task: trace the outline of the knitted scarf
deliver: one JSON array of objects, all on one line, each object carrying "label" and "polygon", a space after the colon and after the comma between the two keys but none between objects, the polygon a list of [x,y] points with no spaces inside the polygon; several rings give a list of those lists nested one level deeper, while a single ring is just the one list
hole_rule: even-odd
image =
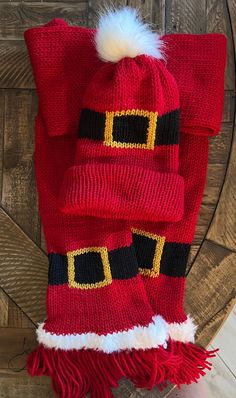
[{"label": "knitted scarf", "polygon": [[[47,291],[47,318],[37,329],[39,345],[28,357],[27,368],[31,375],[51,375],[54,391],[61,397],[85,397],[89,391],[93,398],[112,397],[111,388],[117,386],[120,379],[125,376],[138,387],[152,388],[156,385],[161,389],[168,380],[178,384],[195,382],[209,365],[207,359],[215,354],[193,344],[195,328],[192,319],[184,314],[183,303],[186,264],[205,183],[208,151],[208,136],[218,134],[222,113],[226,39],[223,35],[166,35],[162,39],[165,43],[166,62],[162,62],[157,56],[145,56],[139,53],[108,64],[99,59],[94,42],[97,32],[86,28],[69,26],[62,20],[54,20],[44,26],[29,29],[25,34],[35,80],[39,102],[35,125],[35,168],[41,218],[46,241],[49,264],[49,283]],[[185,204],[183,209],[183,178],[185,185]],[[180,107],[180,150],[179,145],[179,103]],[[128,10],[137,21],[136,14]]]}]

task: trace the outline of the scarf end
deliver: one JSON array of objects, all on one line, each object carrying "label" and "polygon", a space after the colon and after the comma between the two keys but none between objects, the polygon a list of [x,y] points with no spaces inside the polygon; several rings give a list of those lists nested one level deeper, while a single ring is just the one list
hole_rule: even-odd
[{"label": "scarf end", "polygon": [[65,350],[52,348],[48,348],[41,343],[37,348],[29,354],[26,364],[27,371],[31,376],[42,375],[50,376],[52,381],[52,387],[57,396],[61,398],[85,398],[89,392],[91,398],[113,398],[112,389],[118,387],[119,381],[123,378],[129,379],[137,388],[145,388],[150,390],[157,386],[161,391],[166,385],[166,376],[168,369],[172,374],[179,362],[179,357],[162,347],[143,350],[126,350],[108,354],[100,351],[83,349],[81,350]]},{"label": "scarf end", "polygon": [[193,382],[197,383],[199,378],[205,375],[207,370],[211,370],[212,365],[208,360],[216,356],[218,349],[212,350],[207,350],[204,348],[196,345],[192,343],[185,343],[171,340],[168,344],[168,348],[174,355],[179,357],[180,362],[178,368],[173,369],[169,369],[167,377],[169,381],[179,387],[183,384],[190,384]]}]

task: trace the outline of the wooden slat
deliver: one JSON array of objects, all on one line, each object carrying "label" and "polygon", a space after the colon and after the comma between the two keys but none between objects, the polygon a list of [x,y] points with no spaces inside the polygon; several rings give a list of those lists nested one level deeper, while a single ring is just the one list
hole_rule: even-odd
[{"label": "wooden slat", "polygon": [[7,296],[1,288],[0,289],[0,328],[8,326],[8,298]]},{"label": "wooden slat", "polygon": [[46,246],[45,237],[44,235],[42,225],[41,228],[41,239],[40,246],[42,250],[46,253]]},{"label": "wooden slat", "polygon": [[26,89],[35,87],[31,68],[25,43],[23,40],[7,40],[3,41],[0,41],[0,60],[1,58],[0,67],[0,88],[22,88]]},{"label": "wooden slat", "polygon": [[88,2],[87,15],[87,25],[92,28],[94,28],[95,27],[98,20],[99,12],[100,12],[109,7],[114,8],[114,6],[119,7],[125,6],[126,4],[126,0],[119,0],[114,2],[113,0],[92,0]]},{"label": "wooden slat", "polygon": [[35,328],[34,324],[30,320],[16,304],[9,298],[8,307],[8,325],[6,325],[10,328]]},{"label": "wooden slat", "polygon": [[176,32],[191,33],[206,33],[206,19],[205,14],[206,4],[206,0],[171,0],[166,2],[166,31],[170,33]]},{"label": "wooden slat", "polygon": [[4,290],[17,304],[27,315],[32,321],[36,322],[44,320],[45,316],[45,301],[48,272],[47,257],[23,232],[6,214],[1,208],[0,211],[0,285]]},{"label": "wooden slat", "polygon": [[[24,0],[24,2],[34,3],[35,2],[39,2],[43,0]],[[14,1],[10,0],[0,0],[0,3],[6,3],[4,4],[8,3],[12,3]],[[72,1],[74,0],[70,0],[68,1]]]},{"label": "wooden slat", "polygon": [[149,392],[147,390],[143,389],[136,389],[131,383],[126,380],[122,380],[119,384],[119,388],[113,390],[113,392],[114,398],[165,398],[167,395],[168,391],[172,389],[174,387],[169,387],[162,392],[159,391],[155,388],[153,391]]},{"label": "wooden slat", "polygon": [[60,2],[47,3],[41,2],[28,3],[22,2],[6,3],[4,2],[0,3],[0,13],[1,17],[0,30],[0,39],[17,39],[22,38],[25,30],[30,27],[44,24],[54,18],[64,18],[68,23],[86,26],[87,22],[87,2],[78,0],[76,3]]},{"label": "wooden slat", "polygon": [[28,397],[41,398],[55,398],[55,394],[52,390],[50,378],[45,376],[43,377],[36,377],[32,378],[27,375],[26,370],[25,372],[15,373],[11,372],[11,373],[0,374],[0,383],[1,387],[0,398],[24,398]]},{"label": "wooden slat", "polygon": [[8,90],[5,94],[5,107],[4,148],[3,176],[2,199],[2,206],[35,242],[39,242],[40,236],[40,229],[37,202],[37,197],[34,174],[33,163],[34,141],[34,118],[36,113],[37,103],[35,93],[30,91]]},{"label": "wooden slat", "polygon": [[233,123],[234,117],[234,109],[235,95],[236,95],[235,91],[231,90],[225,90],[224,97],[224,107],[222,119],[223,124],[224,122],[229,123]]},{"label": "wooden slat", "polygon": [[[231,32],[230,19],[227,8],[226,1],[220,0],[208,0],[206,3],[207,9],[206,7],[206,12],[207,32],[213,32],[224,33],[228,37],[227,54],[227,66],[225,76],[225,88],[229,90],[232,89],[234,90],[235,85],[234,62],[234,56],[233,58],[234,51],[232,38]],[[228,3],[232,3],[235,1],[231,1]]]},{"label": "wooden slat", "polygon": [[202,242],[208,229],[210,223],[215,209],[215,205],[207,204],[208,205],[202,204],[200,210],[197,222],[197,225],[194,238],[194,244],[200,245]]},{"label": "wooden slat", "polygon": [[0,372],[4,369],[11,371],[18,369],[20,370],[25,367],[25,360],[28,353],[37,345],[36,341],[36,337],[35,330],[30,328],[0,328]]},{"label": "wooden slat", "polygon": [[[236,5],[235,1],[228,1],[227,4],[229,11],[230,18],[230,22],[234,37],[235,37],[236,33]],[[236,44],[234,40],[234,44],[236,47]],[[234,49],[235,51],[236,49],[236,48]]]},{"label": "wooden slat", "polygon": [[[0,288],[0,328],[4,327],[13,328],[34,328],[34,325],[29,319],[22,311],[3,290],[3,289]],[[1,340],[0,342],[0,346],[2,344]]]},{"label": "wooden slat", "polygon": [[[235,208],[236,194],[235,190],[236,178],[236,140],[235,136],[236,132],[236,117],[235,115],[234,132],[234,140],[233,144],[231,148],[230,160],[228,168],[225,182],[215,216],[212,223],[208,234],[208,238],[230,249],[235,250],[236,244],[236,225]],[[236,6],[234,2],[228,2],[232,29],[235,38],[236,35]],[[233,50],[236,51],[236,46]]]},{"label": "wooden slat", "polygon": [[236,254],[219,246],[213,242],[205,240],[190,272],[187,279],[186,296],[185,300],[187,313],[191,313],[199,326],[198,333],[198,341],[204,345],[208,344],[219,328],[231,307],[235,298],[236,276],[234,269],[236,258]]},{"label": "wooden slat", "polygon": [[188,263],[186,269],[186,274],[188,273],[194,261],[199,249],[200,249],[200,245],[196,245],[194,243],[191,247],[190,252],[188,259]]},{"label": "wooden slat", "polygon": [[[15,374],[7,372],[1,374],[0,377],[1,390],[0,395],[1,398],[23,398],[27,397],[42,398],[51,398],[56,397],[52,390],[51,386],[50,377],[36,377],[32,378],[27,375],[26,371],[23,371],[18,374],[16,372]],[[156,390],[149,392],[145,390],[134,389],[132,385],[126,381],[122,380],[120,383],[118,388],[113,390],[113,394],[114,398],[161,398],[166,397],[167,391],[161,393]]]},{"label": "wooden slat", "polygon": [[142,16],[145,20],[152,23],[154,29],[161,33],[165,33],[165,0],[156,1],[154,0],[145,1],[135,0],[130,0],[127,2],[129,6],[139,9]]},{"label": "wooden slat", "polygon": [[219,134],[215,137],[211,137],[209,140],[209,164],[226,164],[228,160],[228,158],[230,151],[230,146],[232,137],[233,129],[233,124],[231,123],[222,123],[221,130]]},{"label": "wooden slat", "polygon": [[5,97],[3,92],[1,90],[0,93],[0,196],[1,198],[2,190],[2,186],[3,174],[2,176],[3,169],[2,164],[3,166],[3,162],[4,150],[3,148],[4,144],[4,120],[5,102]]},{"label": "wooden slat", "polygon": [[192,245],[191,248],[188,260],[188,263],[191,264],[194,260],[200,247],[199,245]]},{"label": "wooden slat", "polygon": [[220,191],[222,186],[222,182],[224,179],[225,172],[226,168],[226,164],[209,164],[208,166],[207,179],[206,186],[204,192],[202,203],[205,205],[216,205],[218,200]]},{"label": "wooden slat", "polygon": [[217,209],[212,223],[208,234],[208,238],[230,249],[235,250],[236,244],[236,220],[235,213],[236,193],[235,189],[236,183],[236,140],[234,137],[234,142],[231,150],[229,167],[228,168],[225,182]]}]

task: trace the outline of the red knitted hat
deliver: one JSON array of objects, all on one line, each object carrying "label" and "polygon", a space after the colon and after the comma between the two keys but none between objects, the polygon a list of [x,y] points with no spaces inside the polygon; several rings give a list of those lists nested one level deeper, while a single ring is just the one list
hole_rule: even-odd
[{"label": "red knitted hat", "polygon": [[[183,196],[184,188],[183,179],[178,173],[179,111],[179,96],[176,82],[163,63],[162,40],[155,34],[150,31],[140,22],[136,11],[128,8],[121,11],[111,12],[101,18],[95,38],[98,55],[104,61],[89,83],[83,99],[78,132],[77,149],[73,167],[69,168],[65,174],[61,194],[61,206],[65,212],[128,219],[156,220],[175,221],[180,219],[183,213]],[[129,29],[125,31],[120,28],[121,16],[129,19],[129,24],[133,24],[133,36],[128,35]],[[140,39],[140,25],[142,34]],[[109,28],[112,34],[108,34]]]}]

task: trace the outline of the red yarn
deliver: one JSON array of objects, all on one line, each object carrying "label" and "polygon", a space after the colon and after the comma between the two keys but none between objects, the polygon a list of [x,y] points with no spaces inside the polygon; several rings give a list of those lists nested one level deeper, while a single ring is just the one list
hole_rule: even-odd
[{"label": "red yarn", "polygon": [[[77,132],[83,96],[93,75],[98,71],[102,64],[97,58],[93,42],[94,30],[78,27],[71,27],[61,20],[54,20],[45,26],[28,30],[25,35],[33,68],[39,100],[39,112],[36,121],[36,139],[35,166],[40,210],[48,251],[65,255],[68,251],[87,246],[106,246],[111,250],[131,244],[130,224],[117,220],[97,220],[93,217],[78,217],[62,214],[58,208],[58,197],[64,172],[73,165]],[[60,398],[84,398],[89,391],[92,398],[112,398],[111,388],[116,387],[121,377],[127,377],[138,387],[153,388],[156,384],[160,389],[164,387],[167,379],[178,385],[195,381],[211,366],[208,361],[215,353],[195,346],[171,341],[167,348],[122,352],[118,354],[106,354],[93,350],[54,350],[41,345],[27,358],[27,369],[31,375],[51,375],[54,390]],[[200,197],[198,189],[202,190],[204,186],[205,157],[207,153],[206,143],[208,135],[214,135],[218,133],[222,112],[222,94],[225,51],[225,40],[224,35],[164,35],[168,50],[167,66],[176,79],[180,93],[181,111],[181,130],[194,140],[195,146],[186,137],[181,145],[183,157],[182,167],[190,173],[198,173],[202,176],[196,191],[194,187],[196,180],[189,178],[190,194],[186,201],[189,218],[185,218],[175,225],[162,223],[153,229],[154,234],[163,232],[167,241],[191,242],[194,232]],[[151,304],[156,314],[160,313],[170,322],[182,322],[186,317],[183,310],[183,285],[182,280],[169,297],[170,288],[165,288],[166,278],[159,279],[159,291],[154,284],[148,291],[150,305],[139,277],[127,284],[122,280],[109,286],[109,295],[100,302],[98,296],[83,291],[77,296],[67,285],[48,289],[47,312],[50,316],[46,322],[52,333],[65,331],[73,333],[75,329],[80,332],[87,330],[86,319],[81,321],[84,314],[89,314],[88,319],[93,328],[105,334],[119,329],[119,325],[129,328],[138,324],[144,325],[153,315]],[[153,159],[141,155],[139,149],[130,158],[131,164],[135,166],[141,161],[149,170],[168,173],[178,173],[178,151],[173,144],[172,153],[167,144],[160,149],[153,151]],[[76,159],[85,164],[88,157],[81,141]],[[101,149],[96,142],[93,151],[90,146],[90,161]],[[130,159],[120,150],[120,164]],[[190,160],[193,155],[197,161],[192,170]],[[174,110],[169,103],[168,110],[164,106],[162,111]],[[108,158],[114,153],[112,149],[107,150]],[[117,295],[117,285],[123,294]],[[150,85],[145,82],[145,91]],[[203,141],[196,135],[203,135]],[[94,96],[94,105],[98,105]],[[120,306],[117,313],[118,301]]]},{"label": "red yarn", "polygon": [[182,360],[178,352],[177,355],[172,348],[168,351],[163,348],[137,351],[123,351],[118,353],[108,354],[91,350],[72,350],[68,351],[57,349],[49,349],[40,344],[27,358],[26,368],[31,376],[40,376],[44,375],[51,376],[53,389],[59,398],[83,398],[90,392],[90,398],[112,398],[111,388],[117,387],[121,378],[125,377],[131,381],[138,388],[146,388],[151,389],[156,385],[161,391],[166,385],[166,376],[168,372],[172,376]]},{"label": "red yarn", "polygon": [[[183,214],[184,184],[183,178],[178,175],[179,110],[179,92],[174,78],[160,60],[144,55],[140,55],[134,58],[125,57],[117,63],[104,63],[93,75],[84,94],[81,106],[80,121],[77,136],[76,152],[73,166],[68,169],[64,175],[61,193],[60,208],[65,212],[71,214],[89,215],[98,217],[148,221],[175,221],[180,220]],[[154,151],[157,146],[166,146],[166,158],[158,157],[158,150]]]},{"label": "red yarn", "polygon": [[[133,241],[129,223],[120,220],[105,220],[91,217],[62,214],[58,207],[58,196],[63,176],[68,167],[72,166],[74,157],[76,137],[72,135],[52,137],[50,127],[60,132],[60,123],[57,123],[61,116],[63,118],[63,104],[69,109],[73,108],[73,100],[68,102],[62,95],[58,110],[55,103],[54,115],[51,114],[53,97],[50,89],[50,99],[47,84],[41,80],[39,71],[42,66],[47,76],[46,81],[50,83],[56,67],[51,64],[47,71],[44,55],[40,52],[49,42],[45,43],[43,38],[43,31],[35,30],[32,36],[30,35],[30,47],[33,46],[33,68],[36,75],[36,83],[40,93],[43,90],[43,97],[40,97],[39,111],[36,119],[35,171],[38,188],[39,206],[47,247],[48,254],[60,255],[58,265],[61,271],[61,260],[63,262],[68,252],[89,247],[107,247],[108,252],[130,246]],[[114,333],[114,342],[116,338],[116,332],[132,330],[134,326],[145,327],[152,322],[153,311],[148,301],[140,275],[134,276],[133,278],[112,280],[107,286],[100,288],[79,289],[68,286],[65,280],[64,283],[49,285],[47,290],[47,318],[43,329],[51,335],[62,334],[78,334],[93,332],[98,336]],[[110,388],[116,387],[121,377],[126,376],[141,386],[148,384],[151,388],[155,384],[159,368],[156,364],[155,350],[142,351],[142,350],[132,351],[128,354],[122,352],[116,356],[115,354],[105,354],[96,350],[70,350],[71,351],[50,349],[40,345],[28,358],[27,368],[31,375],[43,374],[51,376],[55,393],[64,398],[84,397],[90,391],[92,398],[111,397]],[[77,104],[77,95],[80,96],[86,81],[81,70],[76,68],[75,80],[78,72],[81,86],[78,92],[71,91]],[[52,54],[51,62],[53,63],[57,57],[62,58],[62,52]],[[84,65],[84,72],[91,71],[90,67],[86,68],[83,62],[88,62],[87,55],[82,63]],[[66,38],[62,35],[62,41],[66,39],[67,43],[76,38],[73,36]],[[55,37],[52,31],[52,37],[57,40],[60,37],[60,28]],[[159,380],[164,378],[163,370],[160,370]],[[61,122],[64,128],[68,118]],[[62,44],[63,51],[66,50],[65,42]],[[80,56],[83,57],[83,43]],[[137,266],[134,254],[134,265]],[[79,118],[76,107],[76,117]],[[46,106],[46,114],[43,107]]]},{"label": "red yarn", "polygon": [[[139,220],[141,217],[143,220],[176,221],[180,220],[183,214],[184,181],[179,175],[172,173],[160,173],[156,171],[149,170],[145,170],[140,167],[126,165],[97,163],[99,159],[95,160],[94,164],[88,163],[92,159],[87,159],[83,165],[69,168],[65,174],[61,197],[61,207],[64,212],[70,214],[77,214],[116,219]],[[132,162],[131,154],[127,153],[129,161]],[[141,165],[141,160],[139,156],[139,162]],[[137,153],[134,155],[137,160]]]},{"label": "red yarn", "polygon": [[170,340],[168,344],[168,349],[176,356],[180,357],[180,362],[176,368],[169,368],[166,375],[168,379],[171,383],[176,384],[179,388],[183,384],[190,384],[193,382],[197,382],[201,376],[205,375],[206,371],[211,369],[212,364],[207,360],[214,357],[218,349],[212,350],[207,350],[202,347],[196,345],[191,343],[184,343],[176,341]]},{"label": "red yarn", "polygon": [[190,343],[183,343],[169,340],[167,350],[162,348],[136,352],[134,350],[129,352],[125,351],[115,354],[107,354],[100,352],[89,350],[71,350],[69,351],[49,349],[40,344],[28,357],[26,366],[30,376],[43,375],[51,376],[54,390],[59,397],[64,398],[83,398],[90,390],[91,398],[112,397],[111,388],[117,387],[121,378],[125,377],[132,381],[137,388],[143,388],[151,389],[156,385],[160,391],[166,386],[166,379],[179,387],[183,384],[189,384],[193,382],[197,382],[200,377],[205,374],[205,370],[210,370],[212,366],[208,359],[213,358],[218,350],[209,351],[203,348]]},{"label": "red yarn", "polygon": [[[36,82],[39,104],[48,134],[52,136],[58,135],[73,134],[78,128],[79,121],[78,117],[81,107],[82,97],[90,79],[102,64],[96,53],[93,40],[95,30],[86,28],[68,25],[63,19],[54,19],[46,25],[29,29],[25,33],[25,38],[29,52]],[[181,113],[181,130],[189,133],[204,134],[214,135],[218,133],[221,124],[223,99],[222,84],[224,76],[226,45],[226,36],[219,34],[169,34],[162,37],[166,44],[165,49],[167,53],[167,67],[176,79],[180,93]],[[197,65],[197,76],[192,73],[194,64]],[[206,127],[206,130],[199,130],[198,126]],[[214,108],[214,112],[210,111]]]}]

